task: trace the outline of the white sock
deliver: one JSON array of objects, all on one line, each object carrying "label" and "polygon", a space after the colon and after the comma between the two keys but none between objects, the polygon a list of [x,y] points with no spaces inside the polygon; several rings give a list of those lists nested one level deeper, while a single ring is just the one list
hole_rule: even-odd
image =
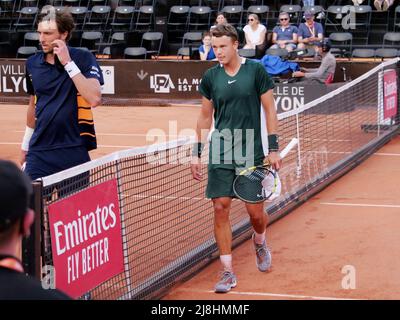
[{"label": "white sock", "polygon": [[232,255],[230,254],[226,255],[220,255],[220,260],[225,272],[226,271],[233,272],[232,263]]},{"label": "white sock", "polygon": [[259,233],[255,232],[255,236],[254,240],[256,244],[263,244],[266,239],[265,232],[265,231],[261,234],[257,234]]}]

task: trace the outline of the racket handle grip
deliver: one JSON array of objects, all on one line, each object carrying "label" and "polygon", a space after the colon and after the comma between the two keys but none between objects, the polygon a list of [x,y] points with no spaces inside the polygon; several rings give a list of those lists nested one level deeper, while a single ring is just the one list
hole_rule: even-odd
[{"label": "racket handle grip", "polygon": [[297,145],[298,141],[298,139],[297,138],[293,138],[289,143],[280,153],[280,157],[283,158],[289,153],[291,149]]}]

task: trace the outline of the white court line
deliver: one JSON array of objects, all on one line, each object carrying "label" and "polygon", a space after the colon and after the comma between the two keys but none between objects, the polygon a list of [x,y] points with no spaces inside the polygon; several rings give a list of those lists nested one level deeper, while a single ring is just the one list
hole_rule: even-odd
[{"label": "white court line", "polygon": [[[135,147],[132,145],[128,146],[122,145],[98,145],[98,148],[120,148],[129,149]],[[0,145],[21,145],[21,143],[19,142],[0,142]]]},{"label": "white court line", "polygon": [[371,204],[352,203],[345,203],[327,202],[322,202],[319,204],[323,205],[342,206],[361,207],[371,207],[390,208],[400,208],[400,205],[389,205]]},{"label": "white court line", "polygon": [[372,155],[381,156],[400,156],[400,153],[375,153]]},{"label": "white court line", "polygon": [[[129,137],[130,136],[149,137],[161,137],[165,136],[177,138],[184,137],[186,136],[180,135],[175,135],[167,134],[159,135],[151,134],[147,134],[131,133],[133,134],[127,133],[100,133],[96,132],[96,135],[99,136],[125,136]],[[18,133],[24,133],[25,131],[18,130],[14,130],[13,132]]]},{"label": "white court line", "polygon": [[182,197],[164,196],[157,196],[143,195],[139,195],[121,194],[125,197],[140,198],[158,199],[157,200],[163,199],[170,200],[176,200],[180,199],[185,200],[197,200],[195,201],[201,200],[205,200],[209,201],[211,200],[206,198],[192,197]]},{"label": "white court line", "polygon": [[[207,198],[191,197],[183,197],[163,196],[159,196],[139,195],[132,195],[124,193],[121,195],[126,198],[130,198],[128,197],[135,198],[146,199],[146,198],[158,200],[189,200],[200,201],[198,200],[210,202],[211,200]],[[233,197],[232,201],[236,202],[241,200],[234,198]],[[272,200],[267,200],[264,202],[268,203],[272,202]]]},{"label": "white court line", "polygon": [[130,145],[131,146],[117,145],[98,145],[98,148],[121,148],[128,149],[133,148],[136,146]]},{"label": "white court line", "polygon": [[[163,196],[159,196],[139,195],[132,195],[123,193],[122,195],[123,197],[142,198],[146,198],[160,200],[191,200],[200,201],[198,200],[207,201],[211,201],[211,200],[207,198],[191,197],[183,197]],[[239,199],[233,198],[232,201],[240,201]],[[272,202],[272,200],[266,200],[266,202]]]},{"label": "white court line", "polygon": [[[129,149],[134,147],[136,146],[130,145],[129,146],[123,145],[98,145],[98,148],[122,148]],[[310,150],[305,151],[308,153],[312,153],[333,154],[349,154],[352,152],[339,152],[331,151],[325,152],[327,151],[323,151],[315,150],[317,151]],[[21,143],[19,142],[0,142],[0,145],[21,145]]]},{"label": "white court line", "polygon": [[300,141],[322,141],[339,142],[349,142],[353,140],[349,139],[326,139],[310,138],[300,138]]},{"label": "white court line", "polygon": [[351,154],[351,152],[347,152],[333,151],[327,151],[311,150],[304,150],[303,153],[309,153],[330,154]]},{"label": "white court line", "polygon": [[[152,137],[160,137],[160,135],[150,134],[129,133],[104,133],[96,132],[97,137],[98,136],[134,136],[147,137],[145,136]],[[347,139],[328,139],[308,138],[300,138],[300,141],[319,141],[340,142],[349,142],[353,140]],[[177,135],[166,134],[162,136],[165,136],[177,138],[184,137],[186,136],[178,135]],[[15,130],[12,132],[19,133],[23,133],[26,131],[19,130]]]},{"label": "white court line", "polygon": [[[271,293],[259,292],[248,292],[234,291],[230,291],[226,294],[229,295],[237,295],[258,296],[275,297],[288,298],[303,299],[324,300],[361,300],[359,299],[342,298],[332,297],[328,297],[310,296],[304,295],[282,294]],[[182,289],[178,289],[177,292],[183,292],[204,293],[215,293],[214,291],[210,290],[198,290]]]}]

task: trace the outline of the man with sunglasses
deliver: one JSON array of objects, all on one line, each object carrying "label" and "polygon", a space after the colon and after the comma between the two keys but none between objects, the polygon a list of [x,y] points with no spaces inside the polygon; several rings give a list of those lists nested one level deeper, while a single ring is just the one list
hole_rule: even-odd
[{"label": "man with sunglasses", "polygon": [[298,29],[298,49],[314,49],[317,54],[318,52],[320,43],[323,41],[323,26],[319,23],[314,21],[314,14],[308,10],[304,12],[304,17],[306,21],[305,23],[301,23]]},{"label": "man with sunglasses", "polygon": [[260,22],[257,14],[250,14],[248,18],[248,23],[243,29],[243,30],[245,34],[246,42],[246,46],[245,44],[244,49],[255,49],[257,45],[260,45],[264,43],[267,31],[266,27],[262,24]]},{"label": "man with sunglasses", "polygon": [[297,45],[298,31],[297,27],[290,24],[290,15],[286,12],[280,12],[279,17],[280,25],[275,27],[273,30],[273,34],[272,43],[271,49],[279,49],[277,48],[285,49],[289,52],[295,50]]}]

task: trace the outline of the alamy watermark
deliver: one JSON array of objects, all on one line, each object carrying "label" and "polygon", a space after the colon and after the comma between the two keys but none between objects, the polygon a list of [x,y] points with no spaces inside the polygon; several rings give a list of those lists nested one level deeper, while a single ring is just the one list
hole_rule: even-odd
[{"label": "alamy watermark", "polygon": [[46,290],[55,289],[56,289],[56,271],[54,266],[50,265],[44,265],[41,272],[42,277],[41,282],[42,288]]},{"label": "alamy watermark", "polygon": [[346,265],[342,267],[341,273],[345,275],[342,279],[341,284],[342,288],[346,290],[355,289],[356,289],[356,268],[352,265]]},{"label": "alamy watermark", "polygon": [[[255,145],[262,149],[261,135],[257,139],[260,139],[257,143],[256,138],[254,129],[226,129],[220,130],[214,129],[210,132],[204,129],[200,134],[206,147],[210,147],[209,151],[211,155],[210,159],[206,156],[201,158],[201,163],[208,163],[210,160],[212,164],[235,164],[242,166],[249,167],[255,165]],[[193,144],[189,144],[181,147],[171,148],[167,150],[161,151],[150,152],[146,154],[146,159],[147,163],[156,165],[165,164],[186,164],[191,162],[192,158],[191,149]],[[197,137],[195,129],[184,129],[178,132],[177,121],[169,121],[168,131],[159,128],[155,128],[148,131],[146,138],[147,143],[159,144],[164,143],[169,140],[174,140],[186,137]]]},{"label": "alamy watermark", "polygon": [[356,29],[356,10],[357,10],[355,6],[343,6],[341,9],[341,13],[342,17],[341,24],[343,29],[346,30],[352,29],[352,30]]}]

